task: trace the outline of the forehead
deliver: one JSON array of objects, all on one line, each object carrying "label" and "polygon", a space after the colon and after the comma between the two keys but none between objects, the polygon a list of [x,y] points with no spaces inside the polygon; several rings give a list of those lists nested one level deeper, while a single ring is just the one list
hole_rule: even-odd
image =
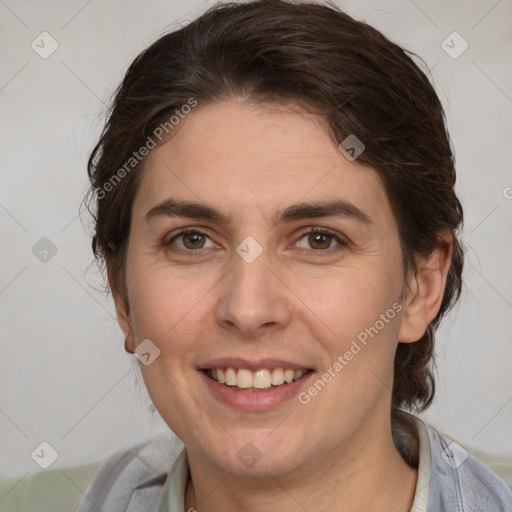
[{"label": "forehead", "polygon": [[342,154],[329,134],[328,126],[317,116],[283,106],[254,105],[243,101],[228,100],[197,107],[181,121],[172,138],[152,151],[146,160],[135,207],[148,209],[169,197],[207,203],[239,217],[259,212],[270,222],[276,211],[295,203],[326,201],[340,198],[352,202],[370,217],[378,218],[391,211],[378,173],[372,169],[350,161]]}]

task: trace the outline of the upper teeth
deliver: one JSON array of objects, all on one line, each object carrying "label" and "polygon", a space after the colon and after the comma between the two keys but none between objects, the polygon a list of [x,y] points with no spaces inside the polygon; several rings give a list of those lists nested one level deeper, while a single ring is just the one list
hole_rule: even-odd
[{"label": "upper teeth", "polygon": [[305,374],[307,370],[302,369],[298,370],[280,368],[268,369],[260,369],[254,372],[248,369],[227,367],[228,368],[215,368],[208,371],[208,375],[219,383],[246,389],[250,388],[263,389],[269,388],[273,385],[280,385],[284,383],[290,383],[301,378]]}]

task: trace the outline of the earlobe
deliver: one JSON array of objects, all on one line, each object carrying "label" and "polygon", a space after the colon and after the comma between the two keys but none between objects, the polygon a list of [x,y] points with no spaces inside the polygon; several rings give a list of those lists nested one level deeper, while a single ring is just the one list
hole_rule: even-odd
[{"label": "earlobe", "polygon": [[447,230],[438,234],[438,243],[429,257],[420,259],[417,263],[417,271],[409,280],[409,292],[405,300],[404,310],[398,336],[398,342],[409,343],[417,341],[423,336],[428,326],[436,316],[441,306],[447,278],[451,263],[451,257],[453,245],[453,240],[451,232]]},{"label": "earlobe", "polygon": [[125,336],[125,348],[126,352],[133,354],[135,349],[135,345],[131,327],[129,312],[128,301],[121,295],[109,268],[108,273],[108,277],[109,285],[114,301],[118,323]]},{"label": "earlobe", "polygon": [[130,354],[134,354],[135,353],[134,348],[133,338],[131,335],[127,335],[125,338],[125,344],[124,342],[125,351]]},{"label": "earlobe", "polygon": [[130,319],[126,302],[120,295],[118,292],[112,292],[114,299],[115,306],[118,323],[125,336],[125,344],[124,344],[126,352],[133,354],[135,349],[135,345],[130,322]]}]

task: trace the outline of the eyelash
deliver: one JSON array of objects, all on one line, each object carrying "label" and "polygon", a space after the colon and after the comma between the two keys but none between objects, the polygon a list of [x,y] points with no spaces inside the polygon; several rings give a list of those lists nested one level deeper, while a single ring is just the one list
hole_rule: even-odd
[{"label": "eyelash", "polygon": [[[305,236],[313,234],[319,234],[328,236],[333,238],[338,243],[335,246],[327,249],[303,249],[305,252],[316,253],[330,254],[348,246],[347,242],[339,236],[327,229],[323,228],[310,228],[310,229],[302,233],[301,234],[297,241],[302,240]],[[208,234],[196,228],[191,227],[182,229],[168,241],[164,243],[165,246],[169,246],[176,240],[182,236],[191,233],[200,235],[209,238]],[[202,256],[202,249],[183,249],[179,248],[180,251],[190,257]]]}]

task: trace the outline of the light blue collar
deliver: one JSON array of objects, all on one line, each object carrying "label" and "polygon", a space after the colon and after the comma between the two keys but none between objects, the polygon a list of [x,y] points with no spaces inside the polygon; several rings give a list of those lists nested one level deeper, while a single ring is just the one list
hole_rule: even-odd
[{"label": "light blue collar", "polygon": [[158,512],[184,512],[185,494],[186,487],[189,476],[189,466],[186,448],[183,448],[176,459],[173,465],[165,484],[158,509]]}]

